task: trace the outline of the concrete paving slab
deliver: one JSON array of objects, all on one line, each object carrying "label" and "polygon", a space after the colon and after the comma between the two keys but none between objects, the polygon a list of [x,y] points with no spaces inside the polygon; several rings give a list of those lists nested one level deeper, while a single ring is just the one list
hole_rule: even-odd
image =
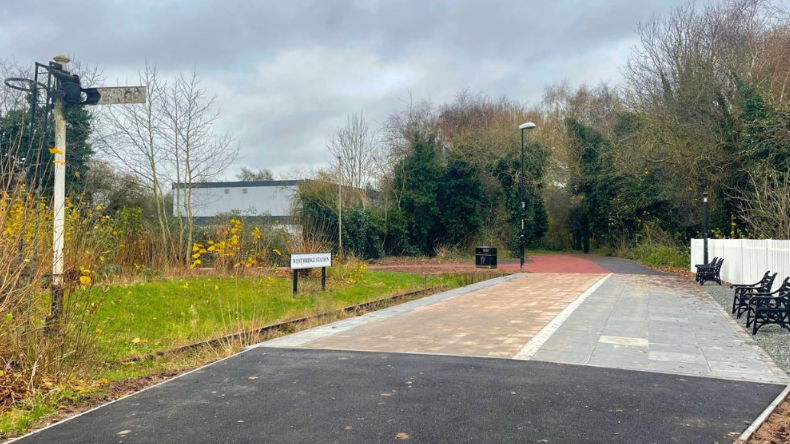
[{"label": "concrete paving slab", "polygon": [[[710,296],[686,280],[675,276],[615,274],[590,295],[534,356],[534,360],[562,362],[699,376],[787,384],[790,379],[753,340]],[[597,328],[603,320],[603,329]]]},{"label": "concrete paving slab", "polygon": [[[591,260],[591,255],[575,254],[527,254],[523,270],[528,273],[586,273],[607,274],[610,270]],[[378,265],[374,264],[369,267],[370,270],[393,270],[420,273],[425,271],[436,272],[443,270],[451,274],[460,270],[475,271],[474,261],[466,261],[462,263],[454,262],[439,263],[435,262],[423,263],[410,263],[394,265]],[[514,273],[520,271],[520,261],[516,259],[507,259],[499,257],[497,270]]]},{"label": "concrete paving slab", "polygon": [[172,444],[235,443],[369,443],[392,442],[408,437],[409,443],[609,443],[622,444],[732,442],[782,390],[783,386],[530,361],[299,349],[256,348],[23,438],[19,444],[168,443]]}]

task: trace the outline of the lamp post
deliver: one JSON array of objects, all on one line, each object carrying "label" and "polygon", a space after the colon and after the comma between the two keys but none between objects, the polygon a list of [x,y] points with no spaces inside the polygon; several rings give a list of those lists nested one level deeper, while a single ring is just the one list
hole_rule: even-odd
[{"label": "lamp post", "polygon": [[703,220],[703,263],[708,265],[708,230],[709,208],[708,193],[706,190],[703,194],[703,213],[704,211]]},{"label": "lamp post", "polygon": [[519,193],[520,197],[520,236],[519,240],[520,258],[520,272],[524,272],[525,252],[525,172],[524,168],[525,158],[525,131],[536,128],[535,124],[531,122],[527,122],[519,125],[521,140],[520,163]]},{"label": "lamp post", "polygon": [[338,163],[338,226],[338,253],[340,258],[344,257],[343,256],[342,235],[342,157],[337,155]]}]

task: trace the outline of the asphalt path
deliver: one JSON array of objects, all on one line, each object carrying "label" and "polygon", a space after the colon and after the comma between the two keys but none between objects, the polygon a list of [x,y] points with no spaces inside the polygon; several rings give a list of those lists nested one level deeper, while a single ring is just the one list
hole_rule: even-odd
[{"label": "asphalt path", "polygon": [[620,258],[593,254],[589,254],[589,255],[580,256],[616,274],[634,274],[657,275],[666,275],[666,274],[652,269],[631,260]]},{"label": "asphalt path", "polygon": [[48,443],[369,443],[403,441],[423,443],[699,443],[730,442],[779,394],[783,386],[532,361],[424,355],[255,348],[21,439],[21,444]]}]

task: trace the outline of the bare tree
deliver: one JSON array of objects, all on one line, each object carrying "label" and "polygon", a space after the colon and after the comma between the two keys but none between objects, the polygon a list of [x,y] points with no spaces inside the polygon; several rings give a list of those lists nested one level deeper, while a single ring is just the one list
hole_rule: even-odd
[{"label": "bare tree", "polygon": [[371,131],[362,114],[349,114],[346,126],[338,129],[332,136],[328,144],[328,149],[333,156],[332,165],[333,170],[341,172],[343,185],[353,188],[359,195],[361,202],[366,206],[365,189],[376,177],[376,167],[374,161],[376,155],[377,145],[375,132]]},{"label": "bare tree", "polygon": [[[145,105],[127,105],[107,107],[97,144],[117,164],[141,178],[153,194],[162,243],[167,246],[174,260],[189,261],[194,229],[192,191],[196,183],[210,180],[223,173],[234,159],[238,150],[231,135],[214,133],[214,125],[220,114],[218,110],[212,110],[215,100],[200,84],[196,70],[188,76],[180,76],[169,83],[160,80],[155,66],[148,65],[139,76],[140,82],[148,87],[148,99]],[[176,228],[171,229],[170,214],[167,204],[170,188],[166,182],[173,182],[173,214],[176,219]]]},{"label": "bare tree", "polygon": [[97,64],[92,65],[86,64],[78,60],[73,56],[70,65],[71,73],[79,76],[82,88],[89,88],[101,86],[106,81],[106,77],[102,68]]},{"label": "bare tree", "polygon": [[195,184],[212,180],[223,173],[235,159],[239,148],[231,134],[215,132],[214,126],[220,115],[220,110],[214,108],[216,96],[211,96],[202,85],[195,69],[188,75],[180,75],[169,87],[162,103],[164,117],[162,134],[171,168],[172,180],[177,184],[174,189],[175,213],[178,225],[177,251],[181,252],[179,257],[188,262],[190,257],[194,234],[193,191]]},{"label": "bare tree", "polygon": [[261,181],[269,181],[274,180],[274,176],[271,170],[264,168],[259,168],[254,171],[245,167],[241,167],[241,170],[236,176],[239,180],[244,182]]},{"label": "bare tree", "polygon": [[[702,4],[690,3],[674,10],[665,18],[656,17],[638,25],[636,31],[641,42],[632,52],[623,72],[626,82],[624,97],[626,109],[634,114],[634,140],[628,143],[629,151],[619,150],[618,157],[635,172],[643,169],[662,176],[662,186],[676,207],[683,224],[691,224],[701,216],[694,200],[704,190],[720,190],[733,195],[739,194],[740,181],[732,180],[733,172],[743,169],[744,156],[735,149],[744,141],[745,130],[732,130],[738,126],[744,84],[759,88],[761,96],[767,92],[778,103],[785,99],[784,84],[788,74],[787,50],[782,45],[786,42],[787,16],[767,0],[726,0]],[[773,39],[765,39],[773,33]]]},{"label": "bare tree", "polygon": [[[6,87],[4,84],[0,83],[0,117],[7,115],[8,111],[25,108],[27,107],[26,93],[22,91]],[[31,78],[32,69],[23,67],[15,61],[8,59],[0,59],[0,82],[4,81],[7,78]]]},{"label": "bare tree", "polygon": [[749,193],[742,193],[735,197],[741,208],[741,216],[750,226],[756,236],[764,238],[785,239],[790,238],[790,174],[770,169],[750,174],[750,180],[754,190]]},{"label": "bare tree", "polygon": [[171,244],[171,235],[166,204],[167,189],[162,185],[167,175],[167,167],[164,163],[165,146],[161,136],[164,124],[164,114],[162,108],[162,101],[166,86],[158,77],[156,66],[147,64],[144,70],[138,76],[140,83],[148,87],[148,99],[144,105],[120,105],[107,107],[103,114],[96,145],[117,164],[140,178],[149,189],[153,197],[162,243],[167,246]]}]

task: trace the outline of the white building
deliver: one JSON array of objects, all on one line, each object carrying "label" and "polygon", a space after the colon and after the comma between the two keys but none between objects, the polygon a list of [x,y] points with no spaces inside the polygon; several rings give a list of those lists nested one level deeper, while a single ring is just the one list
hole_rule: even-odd
[{"label": "white building", "polygon": [[[212,182],[191,184],[191,211],[196,220],[212,218],[222,214],[236,213],[242,216],[262,216],[276,220],[284,224],[291,224],[293,219],[292,210],[300,180],[274,180],[272,181],[226,182]],[[186,188],[186,184],[174,184],[174,195],[178,188]],[[174,197],[173,202],[174,213],[178,205]],[[185,209],[187,204],[182,202]]]}]

